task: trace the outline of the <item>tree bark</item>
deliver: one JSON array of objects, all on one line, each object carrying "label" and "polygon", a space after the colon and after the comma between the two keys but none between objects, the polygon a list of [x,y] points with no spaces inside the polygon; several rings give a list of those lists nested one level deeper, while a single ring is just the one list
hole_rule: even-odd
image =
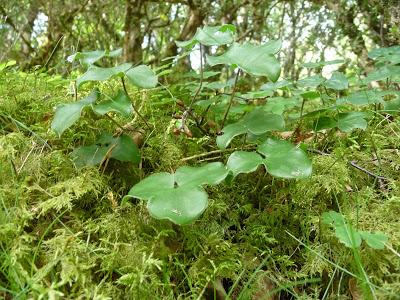
[{"label": "tree bark", "polygon": [[141,63],[143,59],[143,52],[142,48],[143,38],[143,34],[141,28],[142,7],[146,0],[126,0],[125,22],[124,29],[125,33],[123,49],[123,60],[126,62]]}]

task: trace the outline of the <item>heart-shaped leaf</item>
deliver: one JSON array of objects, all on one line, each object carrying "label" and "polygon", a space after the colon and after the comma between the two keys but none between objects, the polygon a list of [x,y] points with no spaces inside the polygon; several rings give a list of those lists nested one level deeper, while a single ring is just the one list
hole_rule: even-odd
[{"label": "heart-shaped leaf", "polygon": [[324,86],[331,89],[338,90],[343,90],[348,88],[349,84],[349,83],[346,77],[343,73],[335,71],[332,75],[330,79],[329,79],[324,82]]},{"label": "heart-shaped leaf", "polygon": [[98,99],[100,93],[98,89],[94,89],[88,96],[81,100],[73,103],[59,105],[56,109],[54,118],[52,122],[51,127],[60,137],[64,131],[71,126],[80,118],[83,108],[92,104]]},{"label": "heart-shaped leaf", "polygon": [[322,84],[325,80],[321,75],[314,75],[302,79],[298,81],[297,82],[297,86],[303,88],[309,87],[311,88],[315,88]]},{"label": "heart-shaped leaf", "polygon": [[353,92],[347,96],[337,99],[336,103],[339,104],[349,103],[355,105],[365,105],[383,102],[382,98],[383,94],[381,92],[370,90],[366,90],[364,91]]},{"label": "heart-shaped leaf", "polygon": [[301,105],[301,99],[298,97],[292,97],[288,98],[284,97],[269,97],[267,103],[263,106],[263,110],[274,114],[281,115],[283,114],[285,110]]},{"label": "heart-shaped leaf", "polygon": [[368,116],[365,113],[361,112],[350,112],[348,113],[342,113],[338,114],[338,119],[337,126],[341,131],[346,132],[350,132],[355,129],[360,129],[365,130],[367,126],[368,122],[364,119]]},{"label": "heart-shaped leaf", "polygon": [[255,135],[259,135],[264,133],[268,131],[277,130],[284,130],[284,121],[281,115],[271,114],[260,109],[256,109],[251,112],[242,119],[235,123],[228,125],[222,129],[223,134],[217,137],[216,141],[219,148],[224,150],[229,144],[234,137],[246,133],[250,133]]},{"label": "heart-shaped leaf", "polygon": [[125,72],[129,70],[132,66],[132,64],[130,63],[126,63],[113,67],[107,68],[103,68],[95,66],[94,65],[89,67],[87,71],[80,77],[78,78],[76,82],[78,86],[79,86],[85,82],[90,81],[104,81],[109,79],[114,76],[123,76]]},{"label": "heart-shaped leaf", "polygon": [[205,26],[202,28],[198,28],[194,36],[190,40],[186,41],[176,41],[176,45],[179,47],[188,48],[192,48],[196,43],[200,43],[207,46],[216,46],[228,44],[232,43],[234,40],[235,26],[228,24],[220,26]]},{"label": "heart-shaped leaf", "polygon": [[268,172],[275,177],[288,178],[303,178],[311,176],[312,170],[312,163],[304,151],[287,141],[273,139],[269,139],[258,147],[258,152],[265,156],[263,162]]},{"label": "heart-shaped leaf", "polygon": [[100,164],[105,158],[112,158],[121,161],[125,162],[140,163],[140,154],[139,150],[137,146],[130,137],[124,134],[118,137],[113,137],[111,134],[107,133],[102,135],[94,145],[86,146],[75,149],[71,154],[72,157],[76,166],[79,168],[86,166],[91,166]]},{"label": "heart-shaped leaf", "polygon": [[320,68],[329,65],[340,64],[344,63],[344,60],[338,59],[336,60],[328,61],[312,62],[308,62],[303,64],[304,67],[309,68]]},{"label": "heart-shaped leaf", "polygon": [[67,57],[67,61],[72,62],[77,59],[80,61],[81,65],[86,66],[94,64],[97,61],[104,57],[116,57],[121,55],[122,53],[122,49],[120,48],[110,52],[106,50],[99,50],[82,52],[78,52],[74,54]]},{"label": "heart-shaped leaf", "polygon": [[116,112],[120,113],[126,117],[127,117],[131,116],[133,112],[133,108],[131,102],[129,98],[125,93],[124,91],[120,90],[119,90],[117,95],[113,98],[109,100],[104,101],[99,104],[93,106],[93,110],[98,114],[103,115],[109,112]]},{"label": "heart-shaped leaf", "polygon": [[130,82],[131,83],[136,86],[142,88],[153,88],[157,85],[158,81],[158,77],[155,74],[153,70],[149,67],[145,65],[140,65],[130,69],[126,72],[126,75]]},{"label": "heart-shaped leaf", "polygon": [[178,169],[175,174],[163,173],[153,174],[132,187],[128,194],[130,196],[148,201],[148,207],[150,214],[159,219],[168,219],[177,224],[186,224],[191,222],[200,216],[207,206],[208,195],[200,185],[215,185],[222,181],[228,175],[228,171],[222,163],[217,162],[204,165],[201,167],[191,167],[185,166]]},{"label": "heart-shaped leaf", "polygon": [[241,44],[235,43],[223,54],[219,56],[207,56],[208,63],[212,66],[220,64],[224,64],[237,66],[248,73],[257,76],[265,76],[272,81],[276,82],[280,75],[281,69],[280,64],[273,54],[275,54],[281,49],[281,43],[280,39],[275,41],[271,41],[263,45],[256,45],[248,43]]}]

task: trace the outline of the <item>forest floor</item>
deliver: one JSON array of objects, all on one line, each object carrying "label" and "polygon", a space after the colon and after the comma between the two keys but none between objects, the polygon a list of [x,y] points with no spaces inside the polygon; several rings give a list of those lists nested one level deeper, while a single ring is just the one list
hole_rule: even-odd
[{"label": "forest floor", "polygon": [[[297,180],[282,180],[266,175],[261,168],[254,173],[239,175],[233,183],[206,188],[210,196],[208,208],[200,218],[190,225],[178,226],[167,220],[156,220],[149,215],[144,201],[131,200],[122,206],[121,199],[139,179],[158,171],[171,171],[180,166],[200,164],[203,159],[225,161],[225,153],[185,160],[193,155],[213,151],[207,147],[210,140],[203,136],[186,137],[173,135],[168,128],[175,107],[163,98],[168,94],[160,88],[141,93],[145,101],[140,110],[153,129],[145,128],[141,167],[111,160],[106,166],[76,169],[69,155],[75,147],[92,143],[101,132],[114,130],[113,124],[102,119],[93,119],[89,112],[60,138],[50,128],[55,106],[73,100],[68,80],[55,76],[0,71],[0,298],[9,299],[313,299],[364,299],[362,295],[369,294],[374,299],[400,299],[400,118],[371,120],[367,131],[356,130],[348,134],[333,134],[323,141],[316,141],[309,153],[313,164],[312,178]],[[338,211],[355,230],[383,233],[387,238],[384,249],[375,249],[364,242],[358,247],[348,247],[340,242],[335,231],[322,221],[323,212]]]}]

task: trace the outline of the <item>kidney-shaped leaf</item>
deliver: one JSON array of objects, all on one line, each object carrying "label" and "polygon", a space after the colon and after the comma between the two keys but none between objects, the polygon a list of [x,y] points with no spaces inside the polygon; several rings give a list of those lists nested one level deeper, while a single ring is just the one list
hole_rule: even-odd
[{"label": "kidney-shaped leaf", "polygon": [[126,72],[126,75],[131,83],[136,86],[142,88],[152,88],[156,86],[158,82],[158,78],[157,77],[151,68],[146,65],[140,65],[130,69]]},{"label": "kidney-shaped leaf", "polygon": [[88,96],[81,100],[73,103],[59,105],[56,109],[54,118],[52,122],[51,127],[60,137],[64,131],[75,123],[80,117],[83,108],[92,104],[98,99],[100,93],[98,89],[94,89]]},{"label": "kidney-shaped leaf", "polygon": [[200,185],[208,184],[212,185],[217,184],[223,180],[228,175],[228,171],[222,163],[217,162],[198,167],[191,167],[185,166],[178,169],[175,174],[165,173],[154,174],[143,180],[137,184],[129,191],[128,196],[134,197],[148,201],[148,207],[150,214],[159,219],[168,219],[175,223],[180,225],[189,223],[199,217],[207,206],[208,196]]},{"label": "kidney-shaped leaf", "polygon": [[93,105],[93,110],[98,114],[103,115],[109,112],[116,112],[120,113],[128,118],[131,114],[132,116],[133,108],[131,102],[129,98],[125,93],[124,91],[120,90],[117,95],[113,98],[109,100],[104,101],[94,106]]},{"label": "kidney-shaped leaf", "polygon": [[234,40],[235,26],[228,24],[220,26],[205,26],[202,28],[198,28],[193,38],[187,41],[176,41],[177,47],[189,48],[193,47],[196,43],[200,43],[207,46],[216,46],[228,44],[232,43]]},{"label": "kidney-shaped leaf", "polygon": [[241,173],[249,173],[255,171],[262,162],[262,157],[258,154],[256,152],[234,151],[229,157],[227,162],[227,166],[228,170],[232,172],[234,177]]},{"label": "kidney-shaped leaf", "polygon": [[264,111],[260,109],[256,109],[251,112],[242,119],[235,123],[227,125],[222,130],[223,134],[216,138],[217,144],[220,149],[225,149],[229,144],[234,137],[246,133],[250,133],[255,135],[259,135],[264,133],[268,131],[277,130],[284,130],[284,118],[280,115],[272,114]]},{"label": "kidney-shaped leaf", "polygon": [[241,44],[235,43],[223,54],[219,56],[207,56],[208,63],[212,66],[220,64],[235,65],[252,75],[259,76],[267,76],[271,81],[276,82],[280,75],[281,69],[279,61],[273,56],[281,49],[281,43],[280,39],[275,41],[271,41],[263,45],[256,45],[248,43]]},{"label": "kidney-shaped leaf", "polygon": [[184,186],[166,190],[162,194],[158,194],[149,200],[147,206],[150,213],[153,217],[160,219],[167,219],[177,224],[182,225],[187,224],[198,218],[208,206],[208,196],[202,187]]},{"label": "kidney-shaped leaf", "polygon": [[105,68],[94,66],[94,65],[89,67],[87,71],[80,77],[78,78],[76,82],[78,86],[79,86],[85,82],[90,81],[102,81],[107,80],[114,76],[121,76],[132,67],[132,63],[124,63],[115,67]]},{"label": "kidney-shaped leaf", "polygon": [[275,177],[288,178],[302,178],[309,177],[312,172],[312,165],[310,160],[304,151],[287,141],[273,139],[269,139],[259,146],[257,151],[265,156],[263,162],[268,172]]},{"label": "kidney-shaped leaf", "polygon": [[183,185],[198,186],[206,184],[209,185],[214,185],[219,183],[224,180],[227,175],[228,171],[222,163],[218,162],[210,163],[200,167],[195,167],[185,166],[181,167],[176,171],[175,176],[175,181],[179,186]]}]

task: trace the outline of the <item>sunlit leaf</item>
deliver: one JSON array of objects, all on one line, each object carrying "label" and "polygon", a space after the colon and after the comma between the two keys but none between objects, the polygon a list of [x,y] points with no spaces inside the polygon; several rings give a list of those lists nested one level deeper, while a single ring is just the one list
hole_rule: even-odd
[{"label": "sunlit leaf", "polygon": [[263,162],[266,167],[268,173],[276,177],[287,178],[303,178],[311,176],[312,170],[312,163],[304,151],[287,141],[274,139],[269,139],[258,147],[258,152],[264,155]]},{"label": "sunlit leaf", "polygon": [[208,195],[201,186],[204,185],[215,185],[222,181],[228,175],[228,171],[222,163],[217,162],[198,167],[191,167],[185,166],[178,169],[175,174],[165,173],[154,174],[141,181],[137,184],[129,191],[128,196],[142,199],[148,201],[148,209],[151,215],[160,219],[168,219],[175,223],[180,225],[189,223],[197,219],[206,208],[208,204]]},{"label": "sunlit leaf", "polygon": [[248,43],[241,44],[235,43],[223,54],[219,56],[207,56],[208,63],[212,66],[220,64],[224,64],[237,66],[248,73],[257,76],[265,76],[272,81],[276,82],[280,75],[281,69],[279,61],[273,56],[281,49],[281,43],[280,39],[275,41],[271,41],[263,45],[256,45]]},{"label": "sunlit leaf", "polygon": [[258,154],[255,152],[235,151],[230,155],[228,160],[227,163],[227,167],[233,174],[233,176],[236,176],[241,173],[249,173],[255,171],[262,162],[262,157]]},{"label": "sunlit leaf", "polygon": [[80,65],[86,66],[91,65],[100,60],[101,58],[106,57],[116,57],[121,55],[122,53],[122,49],[120,48],[110,52],[106,50],[98,50],[92,51],[78,52],[74,54],[67,57],[67,61],[72,62],[75,60],[80,60],[78,61],[82,64]]},{"label": "sunlit leaf", "polygon": [[388,240],[387,236],[384,234],[380,232],[373,233],[365,231],[361,231],[359,232],[362,238],[371,248],[376,249],[384,249],[385,245],[385,244]]},{"label": "sunlit leaf", "polygon": [[98,99],[100,93],[98,89],[94,89],[88,96],[83,99],[79,101],[68,104],[59,105],[56,109],[55,115],[51,125],[51,127],[60,137],[64,131],[71,126],[80,118],[83,108],[92,104]]},{"label": "sunlit leaf", "polygon": [[95,66],[90,66],[86,72],[80,77],[76,81],[78,86],[79,86],[85,82],[90,81],[104,81],[109,79],[114,76],[120,76],[120,77],[124,76],[124,73],[129,70],[132,66],[133,65],[129,63],[125,63],[115,67],[105,68],[103,68]]},{"label": "sunlit leaf", "polygon": [[213,162],[200,167],[196,167],[184,166],[179,168],[175,173],[175,181],[180,185],[185,185],[198,186],[207,184],[208,185],[214,185],[219,183],[224,180],[227,175],[228,171],[222,163],[218,162]]},{"label": "sunlit leaf", "polygon": [[200,43],[207,46],[216,46],[228,44],[232,43],[234,40],[235,27],[232,25],[226,24],[228,25],[216,26],[205,26],[202,28],[198,28],[193,38],[187,41],[176,41],[177,46],[184,48],[189,48],[193,47],[196,43]]},{"label": "sunlit leaf", "polygon": [[129,69],[126,73],[126,75],[130,82],[131,83],[136,86],[142,88],[153,88],[157,85],[158,81],[158,77],[155,74],[151,68],[145,65],[139,65],[139,66]]}]

